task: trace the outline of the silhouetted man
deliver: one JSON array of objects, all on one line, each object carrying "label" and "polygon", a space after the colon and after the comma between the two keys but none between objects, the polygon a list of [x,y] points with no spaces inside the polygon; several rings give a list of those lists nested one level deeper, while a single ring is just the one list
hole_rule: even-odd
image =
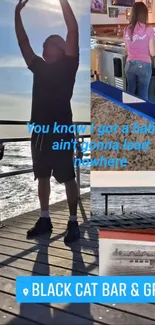
[{"label": "silhouetted man", "polygon": [[73,147],[69,150],[56,151],[52,150],[52,144],[56,141],[64,140],[70,142],[73,136],[69,133],[65,134],[55,134],[52,132],[55,121],[60,125],[72,125],[72,113],[70,103],[72,97],[76,74],[79,63],[79,49],[78,24],[70,6],[67,0],[59,0],[61,5],[64,17],[67,27],[67,37],[66,41],[61,37],[57,35],[52,35],[47,38],[43,45],[43,58],[36,55],[33,51],[30,45],[29,40],[23,26],[21,18],[21,11],[29,0],[24,1],[20,0],[15,11],[15,26],[18,42],[23,56],[28,67],[33,73],[34,77],[33,90],[32,106],[31,123],[42,125],[50,125],[50,132],[47,134],[41,133],[37,134],[33,131],[31,142],[32,156],[35,179],[38,179],[38,193],[40,202],[41,212],[40,218],[36,223],[34,227],[27,232],[27,237],[30,238],[51,231],[53,226],[49,214],[50,178],[52,174],[58,182],[65,184],[68,204],[70,213],[65,240],[66,243],[79,239],[80,235],[77,219],[77,210],[78,194],[73,161]]}]

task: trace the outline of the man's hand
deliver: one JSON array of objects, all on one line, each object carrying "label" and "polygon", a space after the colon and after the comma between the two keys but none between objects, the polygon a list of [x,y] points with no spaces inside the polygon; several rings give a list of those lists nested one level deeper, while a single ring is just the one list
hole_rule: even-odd
[{"label": "man's hand", "polygon": [[21,11],[25,6],[29,0],[20,0],[17,5],[16,7],[15,14],[15,29],[18,42],[20,48],[23,56],[28,67],[31,65],[35,56],[35,54],[32,49],[30,45],[29,40],[23,25],[21,17]]},{"label": "man's hand", "polygon": [[59,0],[62,8],[64,19],[66,23],[68,32],[67,34],[66,45],[66,51],[65,51],[67,56],[75,57],[79,56],[79,40],[78,25],[77,21],[69,3],[68,0]]},{"label": "man's hand", "polygon": [[24,0],[19,0],[19,2],[16,7],[16,10],[20,11],[25,7],[29,0],[26,0],[22,1]]}]

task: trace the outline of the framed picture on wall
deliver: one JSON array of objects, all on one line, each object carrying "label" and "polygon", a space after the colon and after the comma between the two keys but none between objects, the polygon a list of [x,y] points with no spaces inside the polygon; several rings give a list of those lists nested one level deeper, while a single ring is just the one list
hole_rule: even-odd
[{"label": "framed picture on wall", "polygon": [[124,9],[120,8],[122,9],[118,9],[118,15],[121,16],[125,16],[126,14],[126,9],[122,8]]},{"label": "framed picture on wall", "polygon": [[109,16],[110,18],[114,18],[118,17],[119,12],[118,8],[109,8]]},{"label": "framed picture on wall", "polygon": [[148,9],[148,12],[151,13],[152,13],[153,7],[153,0],[146,0],[146,5]]},{"label": "framed picture on wall", "polygon": [[91,0],[91,13],[94,13],[107,14],[107,0]]}]

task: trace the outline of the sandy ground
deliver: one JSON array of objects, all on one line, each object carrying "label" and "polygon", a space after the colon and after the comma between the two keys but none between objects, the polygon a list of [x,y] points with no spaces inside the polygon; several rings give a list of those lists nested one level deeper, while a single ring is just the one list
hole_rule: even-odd
[{"label": "sandy ground", "polygon": [[[140,125],[145,125],[151,123],[146,119],[142,118],[136,114],[132,113],[113,103],[94,93],[92,93],[91,114],[91,119],[92,123],[94,123],[96,127],[101,124],[106,125],[113,125],[117,123],[119,124],[119,132],[116,134],[104,135],[103,137],[99,137],[96,128],[91,137],[91,141],[102,141],[106,142],[109,141],[116,141],[120,142],[121,148],[117,151],[112,150],[108,151],[98,150],[97,151],[93,150],[90,157],[98,159],[102,156],[108,159],[111,158],[121,158],[126,157],[128,160],[128,165],[125,167],[103,167],[105,166],[92,167],[92,170],[151,170],[155,170],[155,134],[151,135],[145,134],[140,134],[136,135],[129,132],[128,135],[123,135],[121,132],[121,126],[128,124],[131,128],[136,121]],[[136,151],[138,150],[126,151],[122,150],[123,142],[126,137],[130,141],[138,141],[143,142],[149,139],[152,141],[147,151],[142,150]]]}]

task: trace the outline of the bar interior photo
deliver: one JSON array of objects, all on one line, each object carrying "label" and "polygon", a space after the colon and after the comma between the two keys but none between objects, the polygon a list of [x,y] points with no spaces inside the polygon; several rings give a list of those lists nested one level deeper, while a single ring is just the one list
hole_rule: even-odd
[{"label": "bar interior photo", "polygon": [[[124,31],[127,26],[130,22],[132,8],[135,2],[141,2],[134,0],[91,0],[91,76],[92,80],[99,80],[110,85],[120,89],[127,92],[127,81],[125,73],[126,55],[124,39]],[[147,6],[148,10],[148,25],[153,27],[155,32],[155,0],[143,0],[142,2]],[[150,83],[148,100],[155,103],[155,56],[151,57],[152,63],[152,77]]]}]

